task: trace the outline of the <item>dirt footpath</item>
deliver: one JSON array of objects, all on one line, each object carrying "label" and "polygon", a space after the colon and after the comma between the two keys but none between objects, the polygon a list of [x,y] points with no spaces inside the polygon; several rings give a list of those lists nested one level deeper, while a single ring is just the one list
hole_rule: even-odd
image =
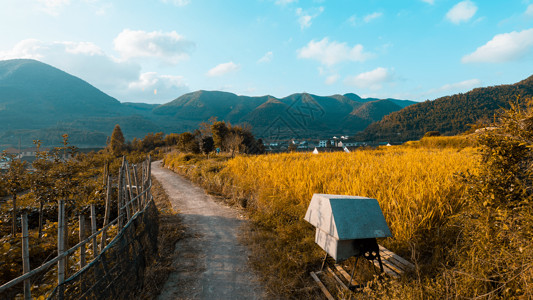
[{"label": "dirt footpath", "polygon": [[194,185],[187,180],[171,171],[161,167],[161,161],[152,162],[152,174],[161,184],[169,196],[173,209],[181,215],[186,231],[186,236],[176,244],[177,260],[173,263],[177,270],[170,275],[158,299],[262,299],[266,297],[256,277],[247,266],[248,257],[247,249],[237,241],[239,229],[245,222],[236,210],[214,201],[212,196],[207,195],[203,189]]}]

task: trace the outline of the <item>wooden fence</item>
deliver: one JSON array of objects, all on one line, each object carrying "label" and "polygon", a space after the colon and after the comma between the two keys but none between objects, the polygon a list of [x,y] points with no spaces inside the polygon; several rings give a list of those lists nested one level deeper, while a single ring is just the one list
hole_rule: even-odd
[{"label": "wooden fence", "polygon": [[[65,200],[60,200],[58,204],[58,231],[57,246],[58,252],[57,256],[38,267],[31,270],[29,262],[29,248],[28,219],[27,214],[22,214],[22,249],[23,275],[16,278],[0,286],[0,296],[5,294],[8,290],[19,284],[23,283],[24,299],[31,299],[31,281],[38,275],[50,269],[53,265],[57,265],[57,285],[53,292],[57,299],[65,299],[65,288],[63,284],[71,278],[81,273],[106,250],[106,244],[109,227],[117,224],[117,234],[110,244],[121,236],[123,229],[140,213],[149,205],[152,199],[151,192],[151,173],[150,156],[139,165],[131,165],[124,158],[119,171],[117,188],[118,192],[116,205],[117,213],[117,219],[109,220],[111,213],[112,184],[111,175],[107,171],[106,178],[107,188],[103,226],[97,231],[96,213],[95,204],[90,206],[90,223],[91,236],[85,237],[87,227],[85,214],[79,214],[79,243],[69,249],[65,249],[68,223],[65,217]],[[69,255],[75,254],[79,250],[79,270],[69,278],[65,278],[67,274],[66,267]],[[87,245],[92,246],[92,261],[87,261]]]}]

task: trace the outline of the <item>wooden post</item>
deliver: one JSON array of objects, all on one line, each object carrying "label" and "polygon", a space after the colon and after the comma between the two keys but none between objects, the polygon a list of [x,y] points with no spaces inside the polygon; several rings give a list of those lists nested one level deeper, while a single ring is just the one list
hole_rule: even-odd
[{"label": "wooden post", "polygon": [[121,216],[123,212],[122,206],[123,200],[123,186],[122,188],[123,180],[123,167],[121,166],[119,170],[118,181],[118,186],[117,205],[117,209],[118,227],[118,231],[122,230],[123,225],[122,220],[122,216]]},{"label": "wooden post", "polygon": [[[95,205],[93,204],[92,203],[90,207],[91,215],[91,228],[92,234],[95,234],[97,230],[96,217]],[[98,254],[98,251],[97,238],[95,235],[93,238],[93,257],[96,258]]]},{"label": "wooden post", "polygon": [[[29,246],[28,223],[28,217],[26,213],[22,215],[22,247],[23,269],[24,274],[30,272],[29,250]],[[26,279],[24,282],[24,299],[28,300],[31,299],[31,288],[30,279]]]},{"label": "wooden post", "polygon": [[129,195],[127,191],[126,172],[127,174],[127,164],[124,165],[123,174],[123,185],[122,183],[123,191],[123,205],[124,209],[126,212],[126,223],[129,221],[130,217],[130,212],[129,199],[130,201]]},{"label": "wooden post", "polygon": [[[126,164],[126,174],[128,182],[128,195],[129,197],[128,202],[132,200],[133,198],[132,187],[132,183],[130,171],[129,165],[127,161],[126,160],[125,166]],[[131,217],[128,217],[128,221],[130,218]],[[133,202],[131,204],[133,207]],[[134,211],[133,209],[132,212]],[[128,206],[129,208],[129,205]]]},{"label": "wooden post", "polygon": [[[80,242],[84,241],[86,237],[86,222],[85,215],[81,214],[79,216],[79,238]],[[86,264],[86,250],[85,243],[84,245],[80,247],[80,269],[82,269]]]},{"label": "wooden post", "polygon": [[[150,186],[151,182],[151,157],[152,156],[148,155],[147,166],[148,164],[147,181],[148,186]],[[151,199],[151,191],[150,189],[147,193],[147,201],[150,201]]]},{"label": "wooden post", "polygon": [[133,174],[133,179],[135,183],[135,187],[137,200],[137,205],[139,210],[142,210],[142,204],[139,194],[140,196],[140,190],[141,190],[139,186],[140,185],[138,176],[137,175],[137,169],[138,167],[135,163],[133,166],[132,164]]},{"label": "wooden post", "polygon": [[[65,251],[69,248],[68,243],[68,235],[69,237],[68,230],[68,213],[65,206],[63,214],[63,242],[64,244],[63,248]],[[65,278],[68,278],[69,264],[69,263],[68,259],[65,259]],[[66,200],[65,203],[64,205],[66,205]]]},{"label": "wooden post", "polygon": [[[145,191],[146,187],[145,183],[146,183],[145,179],[146,173],[146,161],[145,159],[142,163],[141,168],[141,193],[143,193]],[[142,194],[144,195],[141,197],[143,205],[143,208],[146,204],[146,194]]]},{"label": "wooden post", "polygon": [[[111,176],[108,175],[107,180],[107,190],[105,208],[105,212],[103,226],[104,228],[109,222],[110,209],[111,203],[110,205],[111,197],[111,189],[112,191],[111,184]],[[105,228],[102,232],[100,247],[100,251],[102,251],[105,246],[106,241],[107,237],[106,230]]]},{"label": "wooden post", "polygon": [[[62,255],[65,250],[64,236],[65,210],[65,203],[64,199],[59,201],[58,216],[58,255]],[[63,284],[65,277],[65,258],[63,258],[58,261],[58,299],[62,300],[64,297],[64,288]]]},{"label": "wooden post", "polygon": [[133,206],[133,203],[128,203],[133,199],[133,196],[131,190],[131,183],[130,168],[127,161],[126,162],[125,164],[124,164],[126,168],[124,171],[126,172],[126,178],[128,181],[126,185],[124,186],[127,186],[126,193],[126,211],[128,214],[128,221],[129,221],[131,217],[130,213],[130,209],[133,215],[133,210],[134,209],[130,208],[130,204]]}]

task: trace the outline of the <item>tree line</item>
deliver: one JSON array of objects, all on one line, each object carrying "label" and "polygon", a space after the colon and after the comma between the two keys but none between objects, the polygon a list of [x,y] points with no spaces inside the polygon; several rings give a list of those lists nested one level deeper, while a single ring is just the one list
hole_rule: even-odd
[{"label": "tree line", "polygon": [[265,152],[265,148],[261,139],[256,139],[252,133],[251,128],[232,125],[223,121],[218,121],[215,117],[206,122],[201,123],[198,129],[190,132],[164,134],[163,132],[147,134],[143,139],[134,138],[131,142],[126,142],[120,126],[116,125],[111,136],[108,140],[108,144],[107,148],[114,156],[119,156],[127,152],[148,153],[162,147],[172,147],[182,152],[198,154],[208,154],[212,152],[226,152],[234,156],[239,153],[244,154],[261,154]]}]

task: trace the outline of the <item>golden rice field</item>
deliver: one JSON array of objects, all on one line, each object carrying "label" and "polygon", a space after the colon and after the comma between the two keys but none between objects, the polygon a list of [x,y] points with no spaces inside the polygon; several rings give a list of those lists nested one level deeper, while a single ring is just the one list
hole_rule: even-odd
[{"label": "golden rice field", "polygon": [[[258,227],[269,233],[256,236],[256,264],[258,268],[280,276],[277,283],[283,293],[293,293],[308,276],[308,271],[314,269],[323,254],[314,243],[313,227],[302,220],[313,193],[320,193],[364,196],[377,199],[393,234],[393,238],[378,241],[399,254],[416,262],[427,275],[438,272],[436,267],[445,263],[447,250],[453,242],[457,229],[450,225],[450,217],[458,213],[466,203],[463,197],[466,188],[457,174],[476,171],[477,155],[474,148],[447,148],[398,146],[373,150],[312,154],[293,153],[252,156],[240,156],[226,160],[208,160],[176,153],[166,154],[165,165],[201,183],[212,191],[234,198],[239,203],[245,197],[247,209]],[[292,276],[301,278],[290,284],[287,278]]]},{"label": "golden rice field", "polygon": [[272,217],[284,211],[287,218],[302,219],[313,194],[320,193],[363,196],[378,199],[379,203],[397,243],[406,245],[415,238],[417,232],[438,229],[448,216],[456,212],[463,204],[462,195],[464,188],[458,181],[455,174],[475,169],[474,151],[470,149],[460,150],[439,150],[392,148],[370,151],[356,151],[351,153],[295,154],[282,154],[246,157],[238,157],[228,161],[224,173],[232,179],[232,184],[250,194],[255,195],[255,204],[258,210]]}]

